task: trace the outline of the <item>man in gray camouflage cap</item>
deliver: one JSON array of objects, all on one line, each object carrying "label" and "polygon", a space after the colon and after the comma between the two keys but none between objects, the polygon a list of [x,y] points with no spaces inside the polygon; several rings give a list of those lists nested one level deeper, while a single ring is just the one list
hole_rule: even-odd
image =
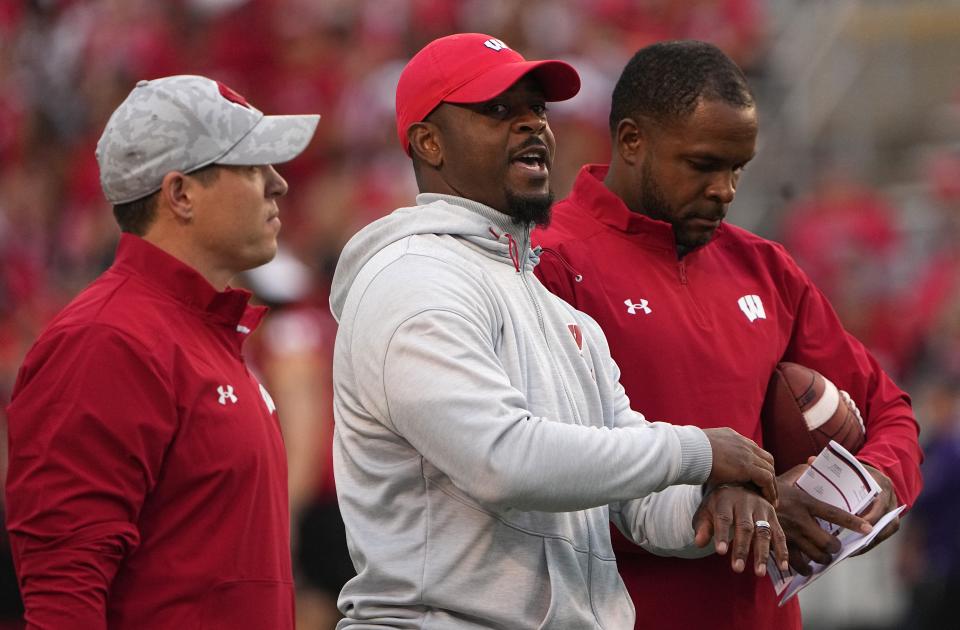
[{"label": "man in gray camouflage cap", "polygon": [[[266,219],[270,229],[264,231],[255,211],[250,215],[228,197],[239,174],[255,174],[260,178],[255,187],[263,187],[263,197],[273,199],[286,193],[287,185],[271,166],[291,159],[300,153],[312,138],[319,116],[266,116],[235,91],[217,81],[197,76],[176,76],[140,82],[111,117],[97,146],[101,185],[123,231],[144,235],[148,226],[153,230],[148,239],[190,264],[221,290],[235,273],[266,263],[275,255],[278,224],[275,204],[270,203]],[[204,192],[204,212],[187,217],[176,196],[194,179]]]},{"label": "man in gray camouflage cap", "polygon": [[112,115],[96,148],[102,187],[123,232],[114,264],[57,316],[29,352],[19,374],[9,409],[10,464],[7,488],[7,521],[29,628],[145,630],[182,627],[292,630],[294,623],[285,455],[274,404],[268,392],[246,368],[241,353],[242,342],[264,316],[264,309],[248,305],[250,293],[227,286],[234,275],[267,262],[275,255],[280,226],[277,202],[288,186],[272,166],[301,154],[314,133],[319,116],[266,116],[230,88],[202,76],[177,76],[140,82]]}]

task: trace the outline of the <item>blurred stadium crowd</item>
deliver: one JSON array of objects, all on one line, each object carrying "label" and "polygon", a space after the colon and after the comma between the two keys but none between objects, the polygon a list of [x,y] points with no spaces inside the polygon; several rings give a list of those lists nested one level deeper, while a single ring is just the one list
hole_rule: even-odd
[{"label": "blurred stadium crowd", "polygon": [[[330,628],[331,595],[352,570],[343,550],[328,452],[332,427],[329,374],[335,325],[326,308],[327,286],[341,246],[362,225],[412,200],[415,188],[407,157],[396,146],[393,93],[401,66],[430,39],[460,30],[491,33],[531,58],[557,57],[572,63],[583,76],[584,89],[576,99],[552,107],[551,117],[560,149],[553,180],[558,197],[565,195],[581,163],[605,161],[609,150],[607,119],[612,84],[634,50],[659,39],[696,38],[717,43],[747,71],[760,97],[761,122],[787,80],[769,60],[782,16],[812,3],[754,0],[182,0],[0,0],[0,409],[7,403],[22,357],[49,318],[110,263],[119,232],[99,187],[94,147],[109,114],[138,79],[189,73],[205,74],[227,83],[269,113],[322,113],[315,141],[301,159],[280,168],[292,191],[282,204],[281,257],[243,279],[274,312],[252,343],[253,361],[278,403],[288,443],[295,549],[302,595],[297,604],[304,628]],[[770,169],[745,175],[730,221],[751,201],[763,214],[746,214],[763,235],[783,242],[831,299],[848,327],[862,339],[915,398],[927,453],[927,486],[902,538],[897,583],[902,595],[937,576],[958,575],[957,497],[960,490],[960,191],[960,75],[953,74],[952,96],[939,104],[943,136],[894,180],[881,169],[857,169],[834,159],[808,160],[823,165],[774,194],[748,193]],[[9,570],[0,576],[1,608],[16,617],[15,580]],[[756,161],[766,158],[779,145],[770,139]],[[874,627],[894,627],[890,617]],[[937,532],[944,520],[954,529]],[[823,147],[805,147],[819,157]]]}]

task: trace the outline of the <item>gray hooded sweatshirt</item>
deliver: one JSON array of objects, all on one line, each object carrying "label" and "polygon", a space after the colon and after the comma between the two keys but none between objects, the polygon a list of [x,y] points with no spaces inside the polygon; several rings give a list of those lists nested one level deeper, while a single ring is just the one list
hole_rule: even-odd
[{"label": "gray hooded sweatshirt", "polygon": [[339,324],[334,357],[334,462],[338,496],[357,576],[344,587],[338,605],[346,617],[337,628],[479,628],[632,629],[634,609],[617,570],[607,524],[612,520],[625,535],[653,553],[696,557],[711,552],[693,547],[692,518],[712,465],[710,444],[700,428],[648,421],[630,407],[602,331],[592,319],[547,291],[532,273],[539,254],[529,248],[529,228],[515,225],[508,216],[473,201],[445,195],[420,194],[415,207],[402,208],[362,229],[344,248],[334,278],[330,304]]}]

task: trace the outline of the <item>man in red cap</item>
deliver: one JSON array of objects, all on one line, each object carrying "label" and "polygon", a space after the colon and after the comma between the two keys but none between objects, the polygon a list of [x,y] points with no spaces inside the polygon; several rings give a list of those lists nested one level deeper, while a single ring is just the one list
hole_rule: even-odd
[{"label": "man in red cap", "polygon": [[[330,305],[339,323],[334,362],[335,464],[338,495],[357,576],[341,592],[342,627],[526,628],[631,628],[635,615],[614,561],[608,525],[611,520],[631,539],[656,554],[699,555],[730,550],[735,570],[742,570],[750,549],[759,560],[751,568],[761,572],[771,546],[781,566],[786,566],[786,545],[775,517],[772,457],[735,432],[650,422],[631,409],[597,323],[549,293],[531,273],[538,257],[529,247],[531,226],[547,221],[552,200],[548,176],[556,145],[546,117],[546,102],[571,98],[579,90],[579,75],[563,61],[527,61],[499,39],[479,34],[460,34],[433,41],[407,64],[397,87],[397,136],[411,159],[420,191],[414,207],[402,208],[364,228],[345,246],[333,282]],[[725,482],[752,482],[762,488],[765,497]],[[725,524],[736,521],[750,523],[731,536]],[[770,521],[753,535],[754,520]]]}]

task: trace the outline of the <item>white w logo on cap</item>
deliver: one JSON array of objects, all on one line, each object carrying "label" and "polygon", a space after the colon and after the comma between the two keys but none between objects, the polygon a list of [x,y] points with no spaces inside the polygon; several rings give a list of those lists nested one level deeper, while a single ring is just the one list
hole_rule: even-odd
[{"label": "white w logo on cap", "polygon": [[503,49],[508,49],[509,47],[504,42],[496,38],[492,38],[485,41],[484,44],[487,47],[493,50],[498,52]]}]

